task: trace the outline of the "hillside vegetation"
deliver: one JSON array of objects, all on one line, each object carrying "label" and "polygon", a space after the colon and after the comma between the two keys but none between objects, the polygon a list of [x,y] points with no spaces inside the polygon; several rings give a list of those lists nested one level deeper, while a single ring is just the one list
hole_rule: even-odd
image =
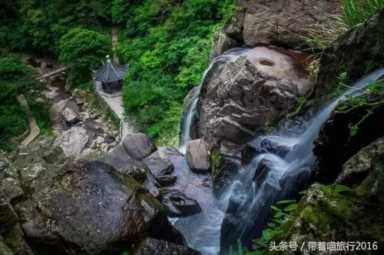
[{"label": "hillside vegetation", "polygon": [[212,41],[212,36],[214,32],[220,29],[223,23],[232,14],[233,0],[220,1],[216,0],[190,0],[180,1],[172,0],[150,1],[137,1],[128,5],[123,1],[114,1],[113,10],[113,18],[124,28],[121,32],[121,36],[118,51],[124,62],[128,62],[130,67],[124,82],[124,101],[127,112],[136,118],[138,122],[147,133],[153,137],[157,138],[161,137],[161,141],[167,143],[175,143],[182,107],[183,99],[191,88],[199,84],[203,73],[208,64]]}]

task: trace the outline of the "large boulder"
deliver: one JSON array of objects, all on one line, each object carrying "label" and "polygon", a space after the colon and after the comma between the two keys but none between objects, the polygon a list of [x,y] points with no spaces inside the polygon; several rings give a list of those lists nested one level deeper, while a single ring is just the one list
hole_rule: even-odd
[{"label": "large boulder", "polygon": [[378,13],[378,14],[362,24],[355,27],[343,35],[322,53],[317,83],[315,92],[317,96],[327,95],[332,90],[339,84],[339,77],[344,73],[347,82],[353,82],[377,68],[384,66],[384,9]]},{"label": "large boulder", "polygon": [[197,255],[201,254],[185,246],[180,245],[166,241],[149,238],[147,238],[141,243],[140,244],[133,255],[154,255],[152,254],[161,255],[168,255],[172,254],[177,255]]},{"label": "large boulder", "polygon": [[123,142],[122,142],[125,149],[129,155],[133,158],[137,160],[141,160],[148,156],[156,150],[156,148],[152,141],[151,141],[149,137],[142,133],[135,133],[131,134],[128,134],[128,135],[124,137]]},{"label": "large boulder", "polygon": [[200,135],[207,141],[210,146],[220,146],[223,151],[231,150],[245,143],[254,137],[256,132],[275,122],[297,107],[300,98],[307,95],[314,86],[298,60],[304,57],[301,53],[293,51],[286,51],[280,48],[262,47],[257,47],[252,49],[240,49],[228,52],[215,60],[205,77],[201,90],[198,106],[198,127]]},{"label": "large boulder", "polygon": [[0,177],[0,247],[4,252],[9,250],[15,254],[58,254],[62,255],[93,254],[119,254],[127,250],[131,252],[144,238],[151,238],[171,242],[176,245],[183,246],[184,240],[180,233],[174,229],[168,220],[166,210],[157,199],[153,196],[138,182],[133,177],[132,170],[122,169],[118,171],[111,166],[100,161],[74,161],[52,153],[63,154],[60,150],[52,148],[52,142],[42,144],[36,143],[12,154],[7,160],[0,159],[4,164]]},{"label": "large boulder", "polygon": [[200,139],[195,140],[191,141],[187,144],[186,155],[187,162],[191,170],[202,173],[207,173],[210,169],[210,163],[208,147],[204,140]]},{"label": "large boulder", "polygon": [[240,44],[244,44],[248,46],[265,45],[281,45],[295,48],[307,46],[316,47],[317,45],[311,44],[309,39],[315,37],[327,40],[331,40],[330,35],[335,34],[328,32],[339,28],[338,18],[341,12],[340,1],[336,0],[328,0],[324,1],[312,0],[292,0],[288,1],[284,0],[269,0],[253,1],[248,0],[237,2],[238,7],[234,16],[230,22],[228,22],[224,29],[226,35],[235,40]]},{"label": "large boulder", "polygon": [[69,157],[80,157],[82,152],[83,152],[87,145],[90,139],[87,130],[83,127],[79,126],[75,126],[65,131],[57,138],[56,143],[58,145],[60,145],[63,150],[65,155]]},{"label": "large boulder", "polygon": [[41,243],[48,247],[53,246],[52,249],[63,246],[66,253],[99,254],[109,252],[118,252],[118,245],[113,245],[119,243],[128,247],[136,241],[146,236],[152,225],[160,220],[157,219],[165,216],[161,204],[129,177],[119,178],[113,174],[113,168],[102,162],[96,161],[92,162],[82,162],[66,165],[60,175],[56,177],[53,183],[40,183],[39,188],[32,195],[31,200],[23,201],[15,207],[24,220],[23,228],[28,238],[35,242]]},{"label": "large boulder", "polygon": [[172,163],[167,159],[162,158],[159,152],[157,151],[148,157],[143,160],[143,162],[148,168],[150,172],[154,177],[159,185],[162,186],[167,186],[171,185],[175,183],[177,178],[174,174],[173,176],[174,167]]},{"label": "large boulder", "polygon": [[355,155],[346,162],[343,166],[342,171],[338,176],[336,182],[348,185],[353,185],[360,184],[363,179],[373,170],[377,160],[382,155],[384,155],[384,138],[380,138],[362,149]]},{"label": "large boulder", "polygon": [[[290,210],[289,218],[273,232],[272,230],[270,238],[278,243],[285,240],[295,240],[299,246],[305,248],[297,251],[289,251],[283,254],[319,254],[318,251],[311,251],[308,246],[303,244],[313,240],[322,240],[326,242],[330,242],[336,240],[342,240],[345,242],[352,242],[356,240],[370,240],[372,247],[371,251],[365,251],[361,254],[376,254],[380,253],[381,245],[384,241],[384,169],[383,165],[384,161],[384,154],[382,149],[383,138],[380,138],[358,152],[344,166],[343,168],[353,175],[345,175],[346,171],[340,175],[347,186],[339,184],[325,185],[314,184],[305,193],[301,199],[297,204],[289,205],[294,210]],[[354,175],[352,179],[343,177]],[[276,213],[274,217],[279,217]]]}]

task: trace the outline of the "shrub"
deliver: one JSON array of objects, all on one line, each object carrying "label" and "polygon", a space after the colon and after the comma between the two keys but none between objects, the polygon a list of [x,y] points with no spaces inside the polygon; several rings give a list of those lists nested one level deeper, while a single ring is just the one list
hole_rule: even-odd
[{"label": "shrub", "polygon": [[76,28],[71,30],[61,38],[59,49],[59,60],[66,65],[69,70],[68,75],[71,82],[74,86],[78,86],[91,80],[92,69],[93,70],[100,66],[102,59],[110,52],[111,46],[111,40],[108,36],[98,32],[81,28]]},{"label": "shrub", "polygon": [[191,0],[179,1],[175,0],[143,1],[133,1],[128,5],[124,1],[114,0],[114,19],[119,22],[126,21],[126,28],[122,33],[117,51],[124,61],[129,63],[130,67],[124,82],[124,102],[127,112],[136,117],[138,122],[146,132],[154,138],[167,137],[168,141],[174,141],[177,134],[183,99],[189,90],[194,86],[199,85],[201,77],[208,64],[211,47],[211,39],[214,32],[218,30],[228,16],[232,14],[232,0],[219,1],[215,0]]},{"label": "shrub", "polygon": [[17,103],[16,98],[18,94],[22,93],[31,98],[36,91],[38,84],[34,81],[32,70],[22,63],[17,57],[8,55],[6,56],[0,56],[0,99],[1,103],[0,108],[0,149],[11,149],[10,138],[21,135],[26,129],[28,124],[26,115],[21,106]]},{"label": "shrub", "polygon": [[351,27],[361,23],[378,12],[379,10],[384,8],[384,0],[342,0],[343,19],[346,24]]}]

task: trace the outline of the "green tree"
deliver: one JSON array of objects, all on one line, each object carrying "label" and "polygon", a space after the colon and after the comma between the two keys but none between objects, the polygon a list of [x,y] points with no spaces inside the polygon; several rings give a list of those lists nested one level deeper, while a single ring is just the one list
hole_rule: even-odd
[{"label": "green tree", "polygon": [[111,41],[109,36],[92,30],[79,28],[72,29],[60,39],[59,52],[59,60],[66,65],[69,70],[68,74],[71,82],[75,87],[91,80],[92,71],[99,67],[103,58],[111,51]]},{"label": "green tree", "polygon": [[173,145],[177,135],[183,99],[191,88],[199,84],[204,70],[208,65],[211,48],[211,40],[213,33],[219,30],[221,26],[233,12],[233,0],[157,0],[133,1],[113,0],[113,19],[126,27],[121,33],[118,51],[123,60],[129,63],[130,67],[124,82],[124,102],[126,110],[135,117],[137,121],[146,132],[153,137],[165,141],[171,141]]},{"label": "green tree", "polygon": [[9,140],[13,137],[20,135],[27,129],[27,121],[26,114],[16,101],[16,96],[21,93],[31,96],[36,91],[38,84],[34,81],[32,70],[22,63],[18,57],[6,55],[8,56],[0,56],[0,135],[0,149],[9,149],[10,145]]}]

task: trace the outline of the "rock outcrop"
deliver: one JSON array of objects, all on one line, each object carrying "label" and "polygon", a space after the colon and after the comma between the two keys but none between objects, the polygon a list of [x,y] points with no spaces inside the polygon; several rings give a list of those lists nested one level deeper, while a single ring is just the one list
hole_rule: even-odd
[{"label": "rock outcrop", "polygon": [[[131,251],[145,240],[150,240],[150,244],[155,244],[169,254],[198,254],[184,246],[184,240],[180,233],[172,227],[167,218],[167,209],[139,182],[135,180],[136,175],[132,174],[133,163],[129,171],[118,171],[110,165],[100,161],[76,161],[64,158],[62,150],[52,147],[52,142],[44,141],[38,141],[29,147],[14,153],[9,159],[1,157],[0,188],[0,254],[25,254],[29,255],[38,254],[82,255],[89,254],[119,254],[125,251]],[[148,244],[139,249],[143,255],[146,250]]]},{"label": "rock outcrop", "polygon": [[332,114],[330,118],[323,126],[320,132],[319,138],[315,142],[314,152],[318,160],[318,168],[316,172],[316,179],[321,182],[326,183],[334,182],[342,170],[342,165],[362,148],[384,135],[384,123],[381,121],[384,117],[384,86],[382,82],[371,85],[363,95],[351,98],[339,104],[339,105]]},{"label": "rock outcrop", "polygon": [[341,14],[340,1],[336,0],[316,1],[318,0],[307,0],[303,1],[297,0],[264,0],[260,1],[244,0],[238,2],[237,12],[224,28],[225,33],[231,40],[235,40],[240,45],[254,46],[259,45],[276,45],[285,46],[293,48],[317,47],[311,43],[309,39],[314,37],[332,40],[329,36],[333,34],[328,31],[333,31],[338,28],[338,22],[337,18]]},{"label": "rock outcrop", "polygon": [[375,69],[384,65],[384,40],[383,36],[384,30],[384,9],[378,13],[378,14],[362,24],[355,27],[343,35],[328,48],[323,52],[320,64],[320,68],[315,92],[316,96],[322,96],[326,95],[337,87],[340,75],[344,73],[346,77],[346,81],[343,82],[351,83],[374,70]]},{"label": "rock outcrop", "polygon": [[123,145],[128,154],[133,158],[137,160],[141,160],[148,156],[157,149],[156,148],[155,146],[152,142],[145,134],[141,133],[134,133],[126,136],[123,140]]},{"label": "rock outcrop", "polygon": [[257,132],[278,120],[294,109],[298,104],[300,98],[306,96],[314,86],[297,59],[306,57],[297,52],[291,51],[285,51],[279,48],[263,47],[257,47],[252,49],[244,49],[231,51],[216,59],[208,72],[202,85],[198,106],[198,125],[199,133],[208,143],[212,147],[220,147],[221,151],[231,150],[245,143],[254,137]]},{"label": "rock outcrop", "polygon": [[172,254],[183,255],[199,255],[199,253],[195,251],[184,246],[179,245],[165,241],[161,240],[152,239],[148,238],[141,243],[133,255],[148,255],[152,254],[161,255],[168,255]]},{"label": "rock outcrop", "polygon": [[202,173],[209,173],[210,167],[210,163],[208,147],[204,140],[200,139],[196,139],[198,140],[193,140],[188,143],[187,146],[186,153],[186,157],[188,164],[192,171],[194,171]]},{"label": "rock outcrop", "polygon": [[377,159],[384,155],[384,138],[380,138],[369,145],[360,150],[357,154],[350,158],[343,166],[342,171],[338,176],[336,182],[351,186],[358,184],[360,184],[363,179],[370,174],[370,172],[374,169]]},{"label": "rock outcrop", "polygon": [[[311,251],[307,245],[300,246],[305,242],[306,243],[312,240],[321,240],[327,242],[353,242],[357,240],[365,240],[370,243],[372,249],[362,252],[362,254],[378,254],[381,249],[380,246],[384,241],[384,217],[383,213],[384,205],[383,195],[384,179],[384,155],[382,150],[383,142],[383,138],[380,138],[361,150],[349,161],[344,166],[344,172],[339,176],[340,180],[347,181],[350,186],[346,186],[338,184],[326,185],[314,184],[311,188],[306,191],[304,196],[298,203],[293,206],[289,218],[272,234],[271,238],[278,243],[281,240],[295,240],[299,246],[305,248],[298,251],[288,251],[283,254],[318,254],[318,251]],[[354,178],[346,178],[348,176]],[[350,170],[356,168],[351,172]]]}]

